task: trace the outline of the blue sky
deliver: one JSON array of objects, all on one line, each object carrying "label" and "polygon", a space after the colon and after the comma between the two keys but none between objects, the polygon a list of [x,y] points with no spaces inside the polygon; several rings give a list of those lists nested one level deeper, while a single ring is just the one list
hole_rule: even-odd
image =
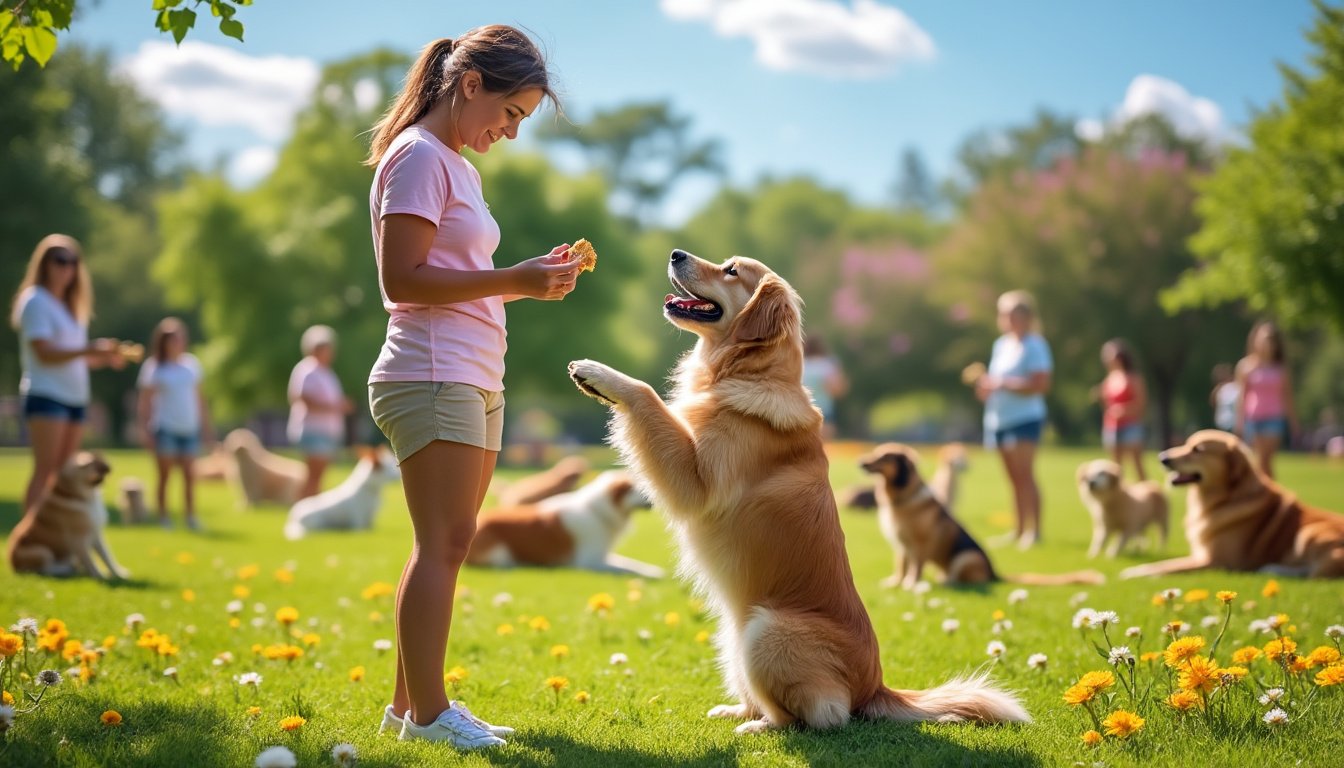
[{"label": "blue sky", "polygon": [[[1252,112],[1279,97],[1281,85],[1275,62],[1303,66],[1309,48],[1302,35],[1313,19],[1308,0],[1025,0],[1014,2],[843,0],[637,0],[572,3],[538,0],[467,4],[413,0],[259,0],[238,15],[248,28],[243,45],[219,36],[207,13],[180,50],[154,28],[148,0],[140,0],[143,12],[122,1],[89,5],[64,39],[111,49],[127,71],[158,95],[174,123],[186,131],[190,154],[204,162],[224,156],[234,178],[244,180],[264,172],[320,64],[384,45],[413,52],[434,37],[451,36],[481,23],[504,22],[527,28],[548,52],[572,118],[580,123],[591,110],[637,100],[666,99],[692,119],[696,136],[720,138],[733,183],[748,184],[763,175],[808,174],[865,202],[879,202],[890,188],[901,148],[916,146],[939,176],[951,170],[956,145],[972,131],[1026,121],[1039,106],[1084,119],[1083,131],[1156,108],[1197,132],[1232,140]],[[711,191],[692,183],[674,199],[670,216],[684,215]]]}]

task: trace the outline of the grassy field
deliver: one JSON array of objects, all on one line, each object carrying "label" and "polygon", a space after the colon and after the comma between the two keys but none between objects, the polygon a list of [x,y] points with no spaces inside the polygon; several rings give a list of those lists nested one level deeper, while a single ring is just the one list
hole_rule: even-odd
[{"label": "grassy field", "polygon": [[[837,733],[785,732],[738,738],[730,722],[704,718],[707,708],[724,701],[707,634],[713,623],[684,585],[673,579],[640,583],[609,575],[544,570],[464,571],[447,664],[465,671],[455,694],[485,718],[520,729],[507,748],[469,756],[374,733],[391,688],[392,656],[374,645],[394,637],[392,599],[377,586],[396,583],[409,543],[409,526],[399,488],[391,487],[374,532],[316,535],[295,544],[282,540],[283,509],[237,512],[227,487],[202,486],[204,533],[112,526],[107,539],[135,580],[115,585],[0,574],[0,626],[26,618],[64,620],[71,639],[109,647],[87,683],[67,673],[79,663],[41,652],[12,659],[20,669],[55,668],[67,677],[32,712],[20,713],[0,744],[0,766],[248,766],[266,746],[287,745],[306,766],[333,766],[332,746],[353,743],[362,765],[647,766],[876,766],[880,765],[1339,766],[1343,686],[1313,689],[1311,671],[1299,676],[1288,724],[1275,728],[1262,723],[1255,678],[1279,679],[1264,660],[1251,665],[1250,678],[1216,695],[1208,713],[1179,716],[1163,703],[1170,683],[1160,664],[1139,663],[1140,678],[1159,681],[1137,708],[1148,722],[1126,741],[1108,737],[1095,749],[1079,741],[1092,722],[1060,697],[1082,673],[1110,668],[1070,621],[1079,606],[1119,612],[1115,640],[1130,625],[1143,628],[1142,641],[1127,641],[1136,654],[1162,648],[1161,625],[1178,617],[1211,642],[1219,627],[1201,628],[1201,619],[1224,614],[1216,598],[1154,605],[1153,595],[1163,588],[1235,590],[1229,627],[1216,657],[1224,665],[1233,649],[1270,640],[1249,630],[1250,620],[1286,612],[1302,653],[1326,643],[1325,627],[1344,622],[1342,585],[1279,578],[1280,594],[1264,597],[1265,576],[1209,572],[1156,581],[1116,581],[1097,587],[1030,588],[1027,599],[1010,605],[1011,583],[977,591],[935,587],[924,596],[878,589],[892,562],[873,515],[842,511],[854,573],[881,640],[885,679],[892,687],[923,688],[983,667],[1022,696],[1036,722],[1008,727],[855,723]],[[1002,573],[1083,568],[1091,526],[1072,486],[1074,469],[1091,451],[1050,449],[1038,465],[1045,494],[1045,544],[1030,552],[991,550]],[[1008,490],[996,458],[974,451],[959,506],[970,530],[983,541],[1011,526]],[[1281,479],[1311,503],[1344,511],[1344,468],[1321,459],[1289,456],[1280,460]],[[670,567],[675,555],[657,512],[639,516],[619,552]],[[0,452],[0,532],[12,529],[29,466],[24,451]],[[142,452],[112,452],[110,487],[127,474],[151,480],[151,464]],[[856,445],[833,448],[832,473],[837,489],[860,480]],[[177,654],[165,658],[135,642],[148,627],[169,635]],[[296,661],[266,660],[252,647],[284,643],[305,649]],[[606,617],[588,611],[590,598],[605,592],[615,604]],[[1098,566],[1110,576],[1146,558],[1124,556]],[[1094,701],[1099,715],[1131,704],[1117,684],[1114,702]],[[250,671],[263,675],[259,688],[244,688],[233,679]],[[996,664],[986,657],[990,640],[1002,640],[1007,651]],[[278,722],[295,714],[307,719],[300,729],[284,732]],[[288,606],[299,614],[288,631],[276,618]],[[1012,628],[994,635],[995,611],[1003,611]],[[1178,524],[1166,557],[1185,551]],[[1027,667],[1035,652],[1049,656],[1044,671]],[[120,726],[99,723],[106,709],[121,714]],[[125,617],[142,613],[146,622],[132,633]],[[1173,496],[1174,521],[1184,512],[1184,497]],[[564,676],[568,686],[556,692],[545,681]],[[243,604],[232,628],[229,602]],[[947,618],[960,622],[954,634],[943,631]]]}]

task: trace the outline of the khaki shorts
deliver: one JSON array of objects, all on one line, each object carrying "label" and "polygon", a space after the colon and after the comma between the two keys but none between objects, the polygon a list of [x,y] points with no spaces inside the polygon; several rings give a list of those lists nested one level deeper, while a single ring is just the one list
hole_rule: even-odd
[{"label": "khaki shorts", "polygon": [[504,401],[503,392],[489,392],[468,384],[449,382],[374,382],[369,385],[370,410],[375,423],[388,439],[395,458],[400,463],[433,441],[440,440],[466,444],[497,452],[501,449]]}]

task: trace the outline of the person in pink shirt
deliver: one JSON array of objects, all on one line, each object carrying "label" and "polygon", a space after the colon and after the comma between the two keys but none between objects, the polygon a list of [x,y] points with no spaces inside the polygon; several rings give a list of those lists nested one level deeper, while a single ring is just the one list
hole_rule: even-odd
[{"label": "person in pink shirt", "polygon": [[1293,406],[1291,377],[1286,361],[1282,333],[1273,322],[1263,321],[1254,326],[1248,336],[1247,353],[1236,365],[1236,380],[1241,392],[1237,414],[1237,431],[1256,453],[1261,470],[1273,478],[1273,455],[1299,431]]},{"label": "person in pink shirt", "polygon": [[340,380],[331,366],[335,356],[336,333],[327,325],[314,325],[304,331],[299,345],[304,356],[292,371],[287,388],[291,408],[287,426],[287,437],[292,444],[298,446],[304,458],[307,471],[304,485],[299,494],[300,499],[315,495],[321,490],[321,481],[325,470],[344,442],[346,415],[353,411],[353,403],[345,396]]},{"label": "person in pink shirt", "polygon": [[500,746],[513,729],[487,724],[445,694],[443,671],[457,577],[475,533],[476,520],[501,448],[506,300],[523,298],[561,300],[574,289],[578,271],[563,243],[546,254],[503,268],[493,264],[501,233],[484,199],[480,175],[461,152],[486,153],[496,141],[516,138],[521,123],[547,99],[558,106],[541,52],[527,36],[510,26],[492,25],[428,44],[409,71],[403,90],[375,128],[368,162],[376,168],[370,196],[373,241],[383,305],[389,315],[386,341],[369,377],[370,410],[375,422],[387,437],[401,469],[403,488],[413,525],[414,545],[398,587],[396,616],[397,674],[392,703],[385,708],[380,730],[399,727],[401,738],[449,742],[462,750]]},{"label": "person in pink shirt", "polygon": [[1122,471],[1127,457],[1132,460],[1138,481],[1144,481],[1146,477],[1142,460],[1143,447],[1145,442],[1144,417],[1147,401],[1146,387],[1142,375],[1138,372],[1133,353],[1125,341],[1117,338],[1108,341],[1102,346],[1101,359],[1107,370],[1107,375],[1098,388],[1097,392],[1103,407],[1103,423],[1102,436],[1103,444],[1111,453],[1113,459]]}]

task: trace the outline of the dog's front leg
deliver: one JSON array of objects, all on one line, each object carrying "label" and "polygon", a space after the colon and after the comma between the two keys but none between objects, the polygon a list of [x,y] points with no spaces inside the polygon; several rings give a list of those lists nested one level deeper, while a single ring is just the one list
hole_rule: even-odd
[{"label": "dog's front leg", "polygon": [[1091,542],[1088,552],[1088,559],[1094,559],[1102,552],[1107,536],[1107,532],[1104,526],[1099,523],[1095,525]]},{"label": "dog's front leg", "polygon": [[666,511],[703,509],[708,494],[700,475],[694,440],[687,426],[672,413],[651,386],[595,361],[581,360],[569,363],[569,375],[581,391],[611,407],[614,413],[612,441],[635,472],[648,480],[657,496],[670,508]]},{"label": "dog's front leg", "polygon": [[107,567],[111,577],[118,579],[125,580],[130,578],[130,572],[121,566],[116,561],[107,545],[101,532],[95,536],[93,543],[93,549],[101,558]]},{"label": "dog's front leg", "polygon": [[595,571],[636,576],[651,579],[661,579],[666,575],[664,570],[656,566],[613,553],[609,553],[602,564],[591,569]]},{"label": "dog's front leg", "polygon": [[87,540],[80,543],[73,556],[80,570],[90,576],[103,581],[111,581],[111,575],[105,575],[97,565],[93,557],[94,540]]}]

